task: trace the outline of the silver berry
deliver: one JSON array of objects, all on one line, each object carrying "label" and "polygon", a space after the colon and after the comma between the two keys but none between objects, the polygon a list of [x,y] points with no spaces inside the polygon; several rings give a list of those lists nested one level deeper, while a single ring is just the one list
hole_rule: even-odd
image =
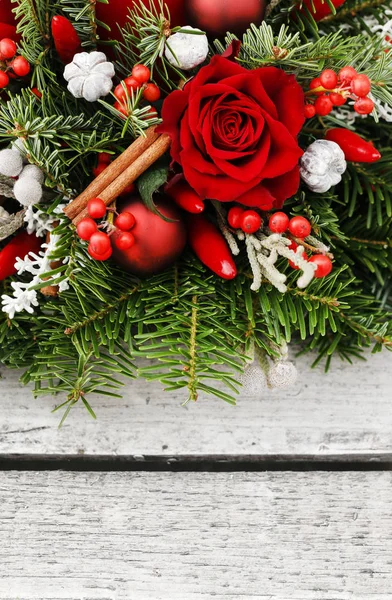
[{"label": "silver berry", "polygon": [[10,177],[15,177],[19,175],[22,170],[23,166],[23,160],[21,154],[17,151],[10,149],[4,149],[0,151],[0,174]]},{"label": "silver berry", "polygon": [[41,184],[43,183],[44,179],[44,175],[40,168],[38,166],[29,164],[25,166],[19,176],[19,179],[28,177],[29,178],[35,179],[37,181]]},{"label": "silver berry", "polygon": [[[190,31],[190,33],[179,32],[172,35],[167,39],[165,49],[165,56],[171,65],[182,70],[191,70],[204,62],[208,55],[209,50],[207,37],[198,29],[187,26],[181,29]],[[201,32],[199,33],[191,33],[193,32]]]},{"label": "silver berry", "polygon": [[15,183],[14,188],[14,194],[17,201],[21,204],[26,207],[36,204],[41,201],[42,195],[42,187],[40,183],[35,179],[28,177],[18,179]]},{"label": "silver berry", "polygon": [[301,159],[300,173],[303,180],[312,191],[318,193],[325,193],[333,186],[338,184],[341,180],[342,174],[346,171],[347,165],[344,154],[339,145],[334,142],[327,140],[315,140],[307,149]]}]

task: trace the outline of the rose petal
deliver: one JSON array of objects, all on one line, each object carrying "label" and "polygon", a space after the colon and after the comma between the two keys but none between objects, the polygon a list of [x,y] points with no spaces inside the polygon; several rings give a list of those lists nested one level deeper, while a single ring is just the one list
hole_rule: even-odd
[{"label": "rose petal", "polygon": [[299,166],[295,166],[292,170],[277,178],[269,180],[265,179],[262,184],[271,192],[271,194],[275,197],[274,208],[281,208],[286,200],[296,194],[299,188],[300,182],[300,173]]},{"label": "rose petal", "polygon": [[271,137],[271,147],[266,166],[262,173],[262,179],[275,177],[283,174],[293,169],[298,162],[303,153],[296,140],[282,123],[273,119],[266,113],[265,118]]},{"label": "rose petal", "polygon": [[252,207],[257,207],[263,210],[269,210],[273,207],[275,202],[275,198],[267,188],[263,185],[258,185],[253,188],[241,196],[235,199],[235,201],[241,204]]}]

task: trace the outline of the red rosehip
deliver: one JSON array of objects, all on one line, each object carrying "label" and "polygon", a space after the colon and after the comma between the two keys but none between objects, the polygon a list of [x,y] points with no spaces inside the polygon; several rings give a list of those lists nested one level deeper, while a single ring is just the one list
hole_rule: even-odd
[{"label": "red rosehip", "polygon": [[136,79],[135,78],[135,77],[130,76],[126,78],[125,77],[124,82],[126,86],[129,91],[133,90],[135,92],[140,88],[142,84]]},{"label": "red rosehip", "polygon": [[316,114],[316,110],[313,104],[306,104],[304,109],[305,117],[309,119],[310,118],[314,117]]},{"label": "red rosehip", "polygon": [[30,65],[28,61],[22,56],[18,56],[12,61],[11,66],[15,74],[19,77],[23,77],[27,75],[30,71]]},{"label": "red rosehip", "polygon": [[241,223],[242,217],[245,211],[242,207],[239,207],[235,206],[230,209],[228,215],[228,222],[230,226],[234,229],[238,229],[241,227]]},{"label": "red rosehip", "polygon": [[9,82],[9,77],[6,72],[0,70],[0,88],[4,88],[8,86]]},{"label": "red rosehip", "polygon": [[119,102],[127,102],[127,93],[125,89],[124,91],[124,88],[121,83],[119,84],[118,84],[114,90],[113,94]]},{"label": "red rosehip", "polygon": [[331,90],[335,88],[338,82],[338,78],[335,72],[331,69],[326,69],[321,73],[320,77],[320,81],[322,86],[326,89]]},{"label": "red rosehip", "polygon": [[10,59],[14,57],[16,53],[17,49],[16,43],[11,39],[9,38],[3,38],[0,42],[0,53],[2,57],[2,59]]},{"label": "red rosehip", "polygon": [[114,225],[119,229],[122,231],[128,231],[132,229],[135,225],[136,224],[136,220],[133,214],[129,212],[126,211],[120,214],[119,214],[115,221]]},{"label": "red rosehip", "polygon": [[[316,78],[315,78],[311,81],[309,86],[310,90],[314,90],[318,88],[323,87],[321,83],[321,81],[319,77],[318,77]],[[321,95],[325,92],[321,91],[319,91],[314,93],[317,95]]]},{"label": "red rosehip", "polygon": [[99,254],[94,251],[90,244],[88,247],[88,252],[93,259],[100,261],[105,261],[109,259],[111,257],[112,253],[112,249],[111,245],[105,254]]},{"label": "red rosehip", "polygon": [[289,222],[289,230],[292,235],[298,238],[303,239],[310,235],[311,231],[311,225],[309,221],[305,217],[297,216],[292,218]]},{"label": "red rosehip", "polygon": [[274,233],[283,233],[287,231],[289,224],[289,217],[283,212],[277,212],[271,216],[269,220],[269,229]]},{"label": "red rosehip", "polygon": [[98,228],[96,223],[92,218],[86,217],[78,224],[77,229],[77,233],[79,237],[83,240],[88,241],[94,233],[98,231]]},{"label": "red rosehip", "polygon": [[346,66],[341,69],[338,74],[338,78],[341,83],[347,84],[351,82],[353,78],[357,76],[357,72],[354,68],[350,66]]},{"label": "red rosehip", "polygon": [[330,99],[327,95],[322,95],[317,98],[314,106],[315,106],[316,113],[320,116],[324,116],[329,115],[333,108],[333,105]]},{"label": "red rosehip", "polygon": [[148,83],[144,89],[143,92],[143,96],[146,101],[151,102],[155,102],[160,99],[161,93],[159,87],[153,83]]},{"label": "red rosehip", "polygon": [[317,265],[317,268],[315,272],[315,278],[321,278],[325,277],[330,274],[333,268],[332,262],[328,256],[318,254],[313,256],[309,259],[309,263],[310,262]]},{"label": "red rosehip", "polygon": [[366,74],[360,74],[353,78],[351,82],[351,89],[352,93],[359,97],[366,97],[369,93],[371,89],[371,84],[370,80]]},{"label": "red rosehip", "polygon": [[262,224],[262,220],[259,214],[253,210],[248,210],[243,213],[241,219],[240,226],[243,231],[248,234],[252,234],[259,230]]},{"label": "red rosehip", "polygon": [[119,250],[128,250],[134,245],[135,241],[133,234],[127,231],[122,231],[115,240],[114,242],[116,246]]},{"label": "red rosehip", "polygon": [[[289,260],[289,266],[295,270],[299,270],[301,268],[295,264],[292,260]],[[303,252],[302,257],[304,260],[308,260],[308,256],[307,256],[306,252]]]},{"label": "red rosehip", "polygon": [[359,98],[354,104],[354,111],[361,115],[365,115],[369,114],[373,111],[374,107],[374,101],[369,98]]},{"label": "red rosehip", "polygon": [[329,94],[329,98],[334,106],[341,106],[345,104],[347,100],[343,95],[335,92],[333,92]]},{"label": "red rosehip", "polygon": [[142,64],[138,64],[133,67],[132,72],[132,76],[141,84],[147,83],[150,79],[151,75],[151,73],[149,68]]},{"label": "red rosehip", "polygon": [[112,160],[112,156],[111,154],[106,152],[103,152],[98,155],[98,163],[101,164],[108,165],[110,164]]},{"label": "red rosehip", "polygon": [[97,231],[91,236],[90,241],[89,248],[91,248],[91,251],[98,255],[105,255],[111,247],[110,237],[105,233],[101,231]]},{"label": "red rosehip", "polygon": [[106,214],[107,208],[105,204],[102,199],[98,198],[93,198],[88,201],[87,208],[88,213],[90,217],[94,219],[98,219],[103,218]]},{"label": "red rosehip", "polygon": [[93,168],[92,172],[93,172],[94,177],[97,177],[107,168],[108,164],[104,163],[100,163],[96,166],[98,167]]}]

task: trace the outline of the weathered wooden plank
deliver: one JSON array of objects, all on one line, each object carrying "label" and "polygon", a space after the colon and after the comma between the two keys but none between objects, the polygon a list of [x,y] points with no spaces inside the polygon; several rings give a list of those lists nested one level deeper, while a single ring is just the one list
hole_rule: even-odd
[{"label": "weathered wooden plank", "polygon": [[392,559],[391,513],[392,473],[237,473],[233,474],[199,473],[11,473],[0,473],[0,557],[1,561],[0,600],[201,600],[205,599],[316,600],[390,600]]},{"label": "weathered wooden plank", "polygon": [[126,385],[124,400],[95,397],[90,398],[98,416],[97,422],[93,421],[82,406],[75,408],[61,430],[57,429],[60,417],[58,413],[50,414],[55,402],[53,398],[33,399],[29,391],[18,383],[16,374],[3,369],[1,383],[0,453],[49,454],[164,455],[169,456],[222,454],[239,455],[310,454],[321,455],[375,453],[391,452],[392,412],[391,408],[392,394],[391,389],[392,353],[370,356],[368,363],[357,362],[352,366],[336,361],[329,376],[320,369],[310,370],[311,357],[301,357],[297,362],[300,373],[299,381],[291,390],[283,392],[267,391],[260,397],[241,396],[237,407],[232,407],[220,400],[201,398],[198,403],[182,407],[183,395],[163,393],[158,384],[153,385],[140,381]]}]

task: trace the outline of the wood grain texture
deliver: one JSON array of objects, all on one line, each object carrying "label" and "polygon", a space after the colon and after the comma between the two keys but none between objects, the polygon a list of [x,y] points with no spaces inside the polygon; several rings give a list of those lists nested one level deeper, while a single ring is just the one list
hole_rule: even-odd
[{"label": "wood grain texture", "polygon": [[201,398],[198,403],[182,407],[183,395],[164,393],[158,384],[147,384],[143,381],[132,382],[125,387],[123,400],[92,396],[91,401],[99,418],[94,422],[81,405],[76,407],[61,430],[57,428],[60,418],[60,413],[50,414],[56,400],[50,397],[34,399],[29,390],[19,385],[17,373],[2,369],[0,433],[0,453],[47,454],[163,455],[167,456],[223,454],[238,455],[312,454],[319,455],[374,453],[383,453],[392,451],[392,404],[391,379],[392,353],[370,356],[368,363],[358,362],[353,366],[336,361],[329,376],[320,369],[310,370],[311,357],[302,357],[296,361],[301,375],[298,382],[289,392],[266,391],[262,397],[240,396],[237,407],[232,407],[220,400]]},{"label": "wood grain texture", "polygon": [[239,473],[234,474],[160,473],[11,473],[0,473],[0,497],[1,561],[0,600],[239,600],[243,599],[278,600],[390,600],[392,555],[391,520],[392,473]]}]

